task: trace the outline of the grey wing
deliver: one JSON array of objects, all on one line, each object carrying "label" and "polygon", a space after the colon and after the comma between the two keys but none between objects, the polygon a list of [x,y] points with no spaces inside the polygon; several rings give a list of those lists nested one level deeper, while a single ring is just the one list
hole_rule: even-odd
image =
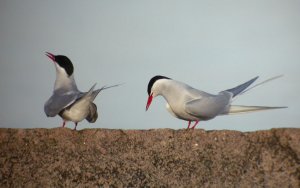
[{"label": "grey wing", "polygon": [[75,93],[60,95],[54,93],[48,100],[45,104],[44,107],[45,114],[49,117],[53,117],[55,116],[62,110],[68,106],[73,103],[78,99],[79,95],[82,95],[79,93]]},{"label": "grey wing", "polygon": [[226,90],[227,91],[232,93],[234,98],[236,96],[238,95],[244,91],[246,89],[255,81],[258,79],[258,76],[254,78],[238,86],[237,86],[234,88]]},{"label": "grey wing", "polygon": [[204,120],[212,119],[213,118],[223,112],[225,108],[229,105],[232,97],[232,93],[231,93],[224,91],[222,92],[221,92],[217,95],[199,98],[200,99],[195,99],[190,101],[185,104],[185,111],[189,114],[193,116],[198,117]]}]

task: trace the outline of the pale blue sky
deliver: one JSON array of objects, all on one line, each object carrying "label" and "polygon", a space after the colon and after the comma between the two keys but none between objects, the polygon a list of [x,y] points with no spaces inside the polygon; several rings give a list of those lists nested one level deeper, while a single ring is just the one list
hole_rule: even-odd
[{"label": "pale blue sky", "polygon": [[[78,128],[146,129],[159,128],[171,128],[175,129],[186,128],[187,123],[172,116],[165,109],[165,100],[161,97],[155,98],[148,112],[145,111],[147,96],[146,90],[149,79],[158,74],[163,75],[185,82],[198,89],[213,93],[233,87],[258,75],[261,81],[283,73],[284,77],[257,88],[241,97],[233,104],[249,105],[288,106],[288,109],[278,110],[231,116],[221,116],[209,121],[199,123],[198,128],[211,129],[228,129],[248,131],[278,127],[300,127],[300,96],[300,1],[292,0],[247,0],[216,1],[207,0],[181,1],[171,0],[145,1],[141,0],[119,1],[110,0],[80,1],[0,0],[0,127],[25,128],[52,128],[60,126],[62,122],[61,117],[47,118],[43,110],[44,103],[51,95],[55,78],[55,70],[53,64],[45,55],[45,51],[68,56],[75,66],[75,78],[80,89],[86,92],[96,81],[98,87],[126,82],[122,86],[104,91],[95,99],[100,115],[97,123],[91,124],[84,121],[79,124]],[[73,123],[67,123],[67,127],[74,128]]]}]

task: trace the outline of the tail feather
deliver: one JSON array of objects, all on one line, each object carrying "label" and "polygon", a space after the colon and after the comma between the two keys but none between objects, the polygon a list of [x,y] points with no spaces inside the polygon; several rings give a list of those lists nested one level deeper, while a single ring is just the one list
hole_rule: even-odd
[{"label": "tail feather", "polygon": [[228,115],[244,113],[259,111],[270,110],[277,109],[288,108],[286,107],[276,107],[260,106],[251,106],[235,105],[230,105],[229,108],[222,113],[224,115]]},{"label": "tail feather", "polygon": [[110,88],[119,86],[125,84],[123,83],[119,84],[117,84],[110,86],[104,86],[99,90],[109,89]]},{"label": "tail feather", "polygon": [[96,90],[94,92],[94,89],[96,85],[96,82],[90,89],[88,92],[84,93],[83,94],[82,98],[89,98],[89,100],[93,101],[100,91]]},{"label": "tail feather", "polygon": [[87,93],[85,93],[83,97],[88,97],[92,98],[89,100],[93,101],[99,93],[103,90],[108,89],[114,87],[116,87],[121,85],[123,84],[118,84],[110,86],[103,86],[102,88],[95,90],[94,91],[94,87],[97,85],[95,83]]},{"label": "tail feather", "polygon": [[273,77],[263,81],[257,84],[256,84],[253,86],[245,90],[238,94],[239,95],[241,95],[256,87],[264,84],[273,80],[283,77],[283,75],[279,75],[274,77]]}]

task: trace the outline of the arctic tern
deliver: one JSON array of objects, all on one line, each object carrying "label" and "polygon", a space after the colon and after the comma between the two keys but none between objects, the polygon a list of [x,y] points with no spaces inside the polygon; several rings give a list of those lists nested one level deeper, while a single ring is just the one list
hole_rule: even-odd
[{"label": "arctic tern", "polygon": [[163,96],[167,102],[166,107],[171,114],[177,118],[188,121],[188,128],[189,130],[192,120],[196,123],[190,128],[194,129],[199,122],[200,121],[204,121],[212,119],[219,115],[223,115],[243,113],[257,111],[274,109],[287,108],[285,107],[278,107],[256,106],[251,106],[231,105],[233,99],[242,94],[257,86],[261,85],[267,82],[275,79],[282,76],[278,76],[274,77],[255,85],[251,88],[247,89],[258,77],[256,77],[234,88],[222,91],[215,95],[196,89],[186,84],[172,79],[164,76],[157,75],[150,79],[147,90],[148,94],[148,98],[146,106],[146,112],[151,104],[153,98],[157,96]]},{"label": "arctic tern", "polygon": [[52,95],[44,105],[44,110],[45,114],[49,117],[53,117],[59,115],[63,120],[62,128],[64,127],[67,121],[71,121],[75,123],[75,131],[78,123],[85,119],[90,123],[94,123],[98,118],[97,107],[93,102],[96,97],[102,90],[107,89],[113,87],[119,86],[120,84],[107,87],[103,87],[94,91],[95,83],[88,92],[82,92],[78,90],[74,77],[74,68],[72,63],[70,59],[63,55],[53,55],[52,53],[46,52],[46,56],[48,56],[54,63],[56,70],[56,78],[54,86],[54,90]]}]

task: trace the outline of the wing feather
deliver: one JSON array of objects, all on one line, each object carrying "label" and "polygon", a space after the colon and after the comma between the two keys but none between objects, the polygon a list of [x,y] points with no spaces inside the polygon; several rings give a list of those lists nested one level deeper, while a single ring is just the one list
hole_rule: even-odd
[{"label": "wing feather", "polygon": [[189,114],[193,116],[198,117],[205,120],[206,119],[211,119],[223,112],[225,108],[229,105],[232,97],[232,93],[224,91],[222,92],[221,92],[217,95],[208,97],[204,97],[199,99],[195,99],[190,101],[186,103],[185,107],[185,111]]},{"label": "wing feather", "polygon": [[45,114],[49,117],[53,117],[57,115],[62,110],[75,102],[78,98],[80,94],[81,93],[77,93],[71,92],[73,93],[69,93],[63,94],[64,95],[54,93],[48,100],[45,104],[44,106],[44,110]]}]

